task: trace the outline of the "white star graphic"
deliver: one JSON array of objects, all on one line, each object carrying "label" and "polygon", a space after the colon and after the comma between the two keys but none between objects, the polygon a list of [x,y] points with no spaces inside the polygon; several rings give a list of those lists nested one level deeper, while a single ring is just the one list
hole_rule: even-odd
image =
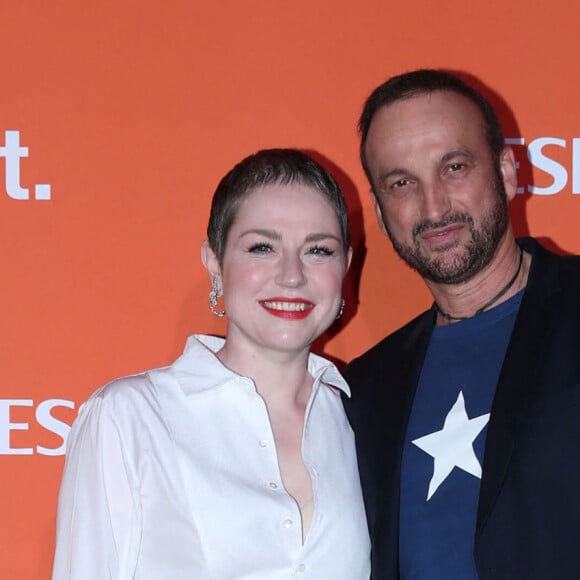
[{"label": "white star graphic", "polygon": [[482,469],[473,449],[473,442],[489,421],[489,413],[470,419],[467,415],[462,391],[460,391],[457,399],[445,419],[443,429],[419,438],[411,442],[434,458],[434,470],[429,486],[427,502],[455,467],[459,468],[481,479]]}]

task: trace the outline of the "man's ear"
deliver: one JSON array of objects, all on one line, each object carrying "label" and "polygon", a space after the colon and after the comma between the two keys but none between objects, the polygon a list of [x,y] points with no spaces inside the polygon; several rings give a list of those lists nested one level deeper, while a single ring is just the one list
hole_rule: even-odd
[{"label": "man's ear", "polygon": [[371,193],[373,201],[375,212],[379,226],[381,230],[384,234],[388,236],[388,233],[386,228],[382,210],[376,195],[371,189]]},{"label": "man's ear", "polygon": [[201,257],[203,264],[211,279],[216,278],[221,280],[221,270],[218,259],[216,255],[209,244],[208,240],[205,240],[201,246]]},{"label": "man's ear", "polygon": [[517,176],[515,156],[512,148],[506,145],[500,154],[499,161],[499,166],[508,201],[512,201],[516,194],[517,186]]}]

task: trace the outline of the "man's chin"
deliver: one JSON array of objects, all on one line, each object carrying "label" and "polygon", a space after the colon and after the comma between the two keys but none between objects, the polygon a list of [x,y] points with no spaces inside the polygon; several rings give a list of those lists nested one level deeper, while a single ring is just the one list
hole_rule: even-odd
[{"label": "man's chin", "polygon": [[436,255],[445,253],[445,254],[453,252],[456,250],[461,252],[459,240],[455,240],[436,245],[431,245],[429,249],[431,253],[436,254]]},{"label": "man's chin", "polygon": [[450,284],[457,284],[466,281],[474,274],[472,266],[469,262],[469,256],[467,251],[459,249],[455,246],[446,250],[441,249],[434,257],[418,260],[413,266],[422,277],[435,283]]}]

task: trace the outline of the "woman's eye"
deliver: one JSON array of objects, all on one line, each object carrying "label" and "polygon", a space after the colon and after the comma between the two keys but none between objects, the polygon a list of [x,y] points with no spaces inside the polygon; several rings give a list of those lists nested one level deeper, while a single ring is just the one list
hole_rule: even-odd
[{"label": "woman's eye", "polygon": [[251,253],[263,254],[271,252],[273,249],[271,245],[267,243],[256,243],[250,247],[248,251]]},{"label": "woman's eye", "polygon": [[319,256],[330,256],[334,255],[335,251],[325,246],[312,246],[308,251],[308,253]]}]

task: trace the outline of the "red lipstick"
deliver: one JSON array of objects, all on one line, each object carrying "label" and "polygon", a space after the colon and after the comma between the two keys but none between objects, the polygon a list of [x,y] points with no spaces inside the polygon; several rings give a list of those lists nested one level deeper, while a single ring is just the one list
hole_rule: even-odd
[{"label": "red lipstick", "polygon": [[269,313],[277,317],[289,320],[300,320],[306,318],[313,310],[315,304],[307,300],[300,298],[272,297],[259,301],[260,305]]}]

